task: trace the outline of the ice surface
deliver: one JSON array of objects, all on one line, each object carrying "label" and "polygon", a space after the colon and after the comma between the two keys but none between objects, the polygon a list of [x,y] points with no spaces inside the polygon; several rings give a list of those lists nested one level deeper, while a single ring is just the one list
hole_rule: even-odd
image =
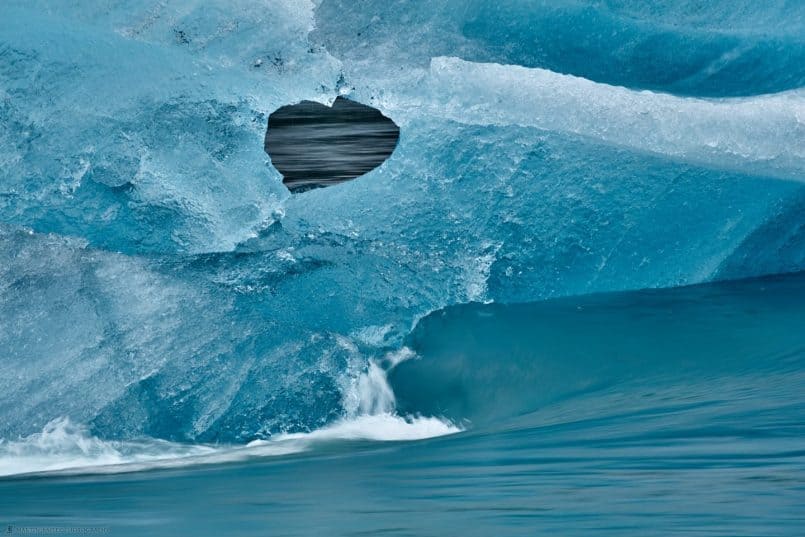
[{"label": "ice surface", "polygon": [[[518,302],[601,291],[671,286],[805,269],[805,109],[802,85],[802,12],[798,3],[777,3],[760,18],[752,3],[700,5],[697,16],[681,21],[672,3],[607,2],[587,8],[572,2],[547,2],[543,25],[563,23],[549,38],[570,45],[576,22],[605,15],[629,31],[619,36],[651,63],[662,65],[669,43],[684,43],[686,53],[674,58],[690,76],[662,82],[642,72],[614,80],[594,73],[617,73],[626,44],[601,48],[587,72],[565,59],[539,60],[550,47],[486,28],[478,22],[519,13],[525,3],[431,2],[404,10],[401,3],[366,3],[360,13],[345,3],[280,1],[194,2],[5,1],[0,11],[0,438],[34,433],[64,415],[103,438],[157,437],[174,440],[241,441],[315,429],[356,411],[354,392],[371,359],[397,347],[419,317],[438,308],[468,301]],[[391,159],[362,178],[330,188],[290,197],[262,149],[267,117],[277,107],[307,99],[330,103],[341,93],[377,107],[402,128],[399,144]],[[698,56],[718,51],[722,41],[739,54],[715,71]],[[733,76],[750,58],[775,59],[744,75],[757,86]]]},{"label": "ice surface", "polygon": [[[805,81],[805,4],[797,1],[771,0],[763,3],[750,0],[664,0],[649,2],[630,0],[412,0],[405,2],[355,2],[348,0],[321,0],[314,37],[324,43],[330,52],[348,63],[352,73],[369,71],[376,77],[407,76],[411,67],[426,67],[433,56],[456,56],[466,60],[538,67],[614,85],[712,97],[750,95],[800,88]],[[405,70],[386,69],[387,64],[404,65]]]},{"label": "ice surface", "polygon": [[0,213],[3,221],[32,226],[38,231],[84,236],[103,248],[129,252],[202,251],[227,250],[273,221],[272,215],[287,194],[262,149],[267,114],[277,107],[304,98],[322,98],[322,84],[336,83],[338,64],[326,53],[311,49],[306,36],[312,25],[312,6],[301,2],[279,3],[273,11],[254,2],[185,3],[182,8],[147,1],[138,3],[117,3],[110,9],[107,2],[79,2],[65,5],[49,2],[4,2],[0,26],[0,134],[2,167]]}]

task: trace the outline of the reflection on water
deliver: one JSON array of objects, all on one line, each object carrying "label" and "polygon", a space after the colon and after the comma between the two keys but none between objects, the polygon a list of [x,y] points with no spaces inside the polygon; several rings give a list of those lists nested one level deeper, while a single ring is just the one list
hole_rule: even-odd
[{"label": "reflection on water", "polygon": [[309,101],[282,107],[270,115],[265,142],[265,150],[270,156],[273,164],[284,177],[283,183],[294,193],[315,188],[329,186],[353,179],[368,172],[383,163],[395,149],[399,135],[399,129],[395,123],[373,108],[338,96],[332,107]]}]

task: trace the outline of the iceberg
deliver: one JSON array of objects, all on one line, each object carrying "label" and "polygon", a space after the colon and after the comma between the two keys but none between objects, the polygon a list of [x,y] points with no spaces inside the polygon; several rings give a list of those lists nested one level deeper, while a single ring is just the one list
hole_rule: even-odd
[{"label": "iceberg", "polygon": [[[403,11],[386,2],[291,1],[133,2],[7,0],[0,9],[0,242],[0,438],[34,434],[56,419],[66,417],[103,438],[124,439],[145,435],[173,441],[240,442],[314,430],[360,411],[354,395],[371,361],[399,349],[417,321],[434,310],[470,302],[516,303],[591,293],[675,286],[805,270],[805,49],[802,5],[789,2],[759,14],[753,2],[708,3],[691,19],[679,18],[677,3],[596,2],[594,7],[553,0],[502,34],[496,21],[518,18],[523,2],[417,2],[421,9]],[[399,146],[384,164],[354,181],[291,196],[263,149],[268,117],[275,109],[308,99],[330,105],[340,95],[371,105],[400,126]],[[550,45],[587,26],[599,28],[571,51]],[[629,72],[618,69],[626,60],[642,68]],[[775,59],[780,45],[792,53]],[[743,75],[760,85],[747,87]]]}]

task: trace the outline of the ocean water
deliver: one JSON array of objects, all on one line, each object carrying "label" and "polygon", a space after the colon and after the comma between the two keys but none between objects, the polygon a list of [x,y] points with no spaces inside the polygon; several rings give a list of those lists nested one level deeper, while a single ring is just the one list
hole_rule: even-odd
[{"label": "ocean water", "polygon": [[[0,3],[0,525],[8,533],[80,533],[192,535],[748,535],[805,535],[805,311],[805,2],[782,0],[592,0],[365,0],[129,0],[5,0]],[[298,107],[324,115],[296,123]]]},{"label": "ocean water", "polygon": [[[805,379],[805,273],[787,276],[664,290],[606,294],[509,306],[473,304],[439,310],[421,321],[407,342],[413,355],[395,366],[390,376],[400,409],[411,415],[436,413],[453,421],[457,428],[377,417],[306,438],[288,438],[248,448],[208,446],[209,454],[168,454],[167,447],[152,446],[154,461],[99,465],[98,460],[55,460],[68,469],[7,477],[0,481],[0,512],[5,526],[101,528],[113,535],[383,535],[590,535],[800,535],[805,521],[805,402],[801,394]],[[10,468],[7,453],[0,460],[4,474]],[[410,440],[418,433],[431,439]]]}]

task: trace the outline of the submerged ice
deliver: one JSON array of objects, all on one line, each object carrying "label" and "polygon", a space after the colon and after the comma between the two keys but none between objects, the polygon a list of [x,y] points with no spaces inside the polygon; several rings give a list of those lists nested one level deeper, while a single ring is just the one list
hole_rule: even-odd
[{"label": "submerged ice", "polygon": [[[759,16],[754,3],[708,3],[694,19],[679,18],[672,3],[599,2],[594,9],[572,1],[546,0],[532,31],[516,17],[527,8],[520,2],[428,2],[406,12],[398,3],[372,2],[361,11],[345,1],[163,2],[144,0],[122,4],[10,0],[0,11],[0,438],[33,434],[63,416],[103,438],[124,439],[146,435],[160,439],[239,442],[311,430],[368,412],[354,397],[371,360],[399,347],[417,319],[431,311],[464,302],[521,302],[604,291],[673,286],[805,269],[805,94],[802,89],[803,13],[800,4],[783,2]],[[389,160],[363,177],[335,187],[291,196],[262,150],[268,115],[279,107],[309,99],[329,104],[341,94],[373,106],[400,125],[399,145]],[[568,50],[581,22],[605,31],[591,33],[581,49],[597,50],[592,62],[582,62]],[[666,55],[677,44],[685,54]]]}]

